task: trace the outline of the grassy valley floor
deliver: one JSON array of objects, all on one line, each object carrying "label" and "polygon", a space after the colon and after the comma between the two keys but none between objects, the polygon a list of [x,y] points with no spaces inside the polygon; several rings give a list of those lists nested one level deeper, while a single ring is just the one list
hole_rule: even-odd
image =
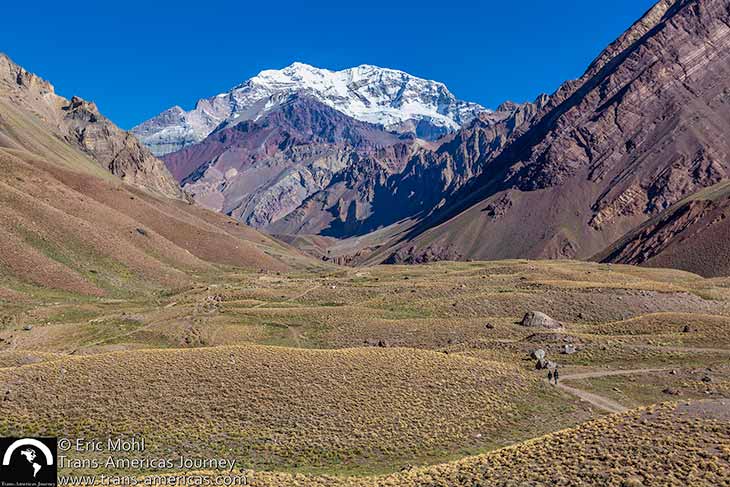
[{"label": "grassy valley floor", "polygon": [[[317,272],[243,272],[231,270],[198,274],[189,285],[173,291],[141,291],[128,297],[88,297],[54,291],[5,279],[0,284],[0,435],[79,437],[90,439],[145,437],[148,456],[232,457],[257,485],[534,485],[619,485],[720,485],[730,477],[730,369],[730,279],[705,279],[687,272],[565,261],[505,261],[478,263],[443,263],[412,267],[386,266],[354,269],[324,268]],[[538,348],[561,367],[561,386],[549,385],[529,354]],[[519,324],[526,311],[541,311],[564,324],[561,329],[530,328]],[[70,456],[86,460],[104,456],[87,452]],[[89,473],[91,469],[80,467],[65,472]],[[116,468],[117,472],[138,474],[140,470]]]}]

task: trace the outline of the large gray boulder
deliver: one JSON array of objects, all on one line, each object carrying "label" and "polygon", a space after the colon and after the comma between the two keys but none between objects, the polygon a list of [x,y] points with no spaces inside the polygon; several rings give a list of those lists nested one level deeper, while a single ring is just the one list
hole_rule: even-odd
[{"label": "large gray boulder", "polygon": [[557,329],[562,328],[562,324],[545,314],[537,311],[527,312],[521,322],[521,326],[531,327],[553,329]]}]

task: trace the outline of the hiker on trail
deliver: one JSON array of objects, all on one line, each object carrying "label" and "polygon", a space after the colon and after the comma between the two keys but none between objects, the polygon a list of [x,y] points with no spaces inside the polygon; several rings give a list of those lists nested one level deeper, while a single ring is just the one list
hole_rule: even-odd
[{"label": "hiker on trail", "polygon": [[556,366],[553,376],[554,376],[555,384],[556,385],[558,384],[559,374],[558,367]]},{"label": "hiker on trail", "polygon": [[548,382],[551,383],[552,383],[553,377],[553,372],[554,371],[550,370],[548,372]]}]

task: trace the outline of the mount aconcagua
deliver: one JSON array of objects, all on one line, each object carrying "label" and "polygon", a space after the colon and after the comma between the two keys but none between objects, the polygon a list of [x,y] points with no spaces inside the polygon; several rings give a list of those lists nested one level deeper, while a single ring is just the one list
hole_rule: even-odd
[{"label": "mount aconcagua", "polygon": [[339,71],[321,69],[302,63],[295,63],[281,70],[266,70],[226,93],[199,100],[193,110],[186,112],[177,105],[132,129],[133,133],[158,156],[175,151],[201,141],[215,130],[245,121],[256,121],[277,108],[294,94],[305,95],[356,120],[382,126],[386,130],[401,133],[411,133],[420,138],[432,140],[459,128],[487,110],[480,105],[456,99],[442,83],[419,78],[401,71],[365,65]]},{"label": "mount aconcagua", "polygon": [[161,156],[174,176],[195,200],[208,208],[230,215],[243,222],[282,235],[316,234],[340,238],[363,234],[411,216],[441,198],[441,192],[453,182],[439,174],[429,187],[427,198],[420,190],[407,194],[399,191],[393,179],[403,174],[408,184],[423,183],[421,173],[418,181],[404,174],[404,170],[420,170],[422,164],[440,163],[420,154],[436,149],[464,124],[490,125],[518,110],[519,105],[506,105],[493,112],[473,103],[457,100],[442,83],[417,78],[400,71],[365,65],[337,72],[295,63],[280,71],[267,70],[227,93],[199,101],[189,113],[175,107],[133,129],[134,133],[149,147]]}]

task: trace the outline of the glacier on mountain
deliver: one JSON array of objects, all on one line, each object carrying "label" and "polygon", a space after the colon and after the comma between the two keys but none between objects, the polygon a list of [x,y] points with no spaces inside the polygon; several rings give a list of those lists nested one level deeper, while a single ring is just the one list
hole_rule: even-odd
[{"label": "glacier on mountain", "polygon": [[157,155],[163,155],[201,141],[218,127],[232,125],[248,120],[257,120],[295,94],[305,94],[357,120],[380,125],[391,131],[402,133],[410,132],[421,138],[432,139],[453,131],[472,120],[480,113],[490,111],[477,104],[458,100],[442,83],[419,78],[397,70],[365,65],[339,71],[322,69],[298,62],[280,70],[265,70],[228,92],[198,101],[192,110],[186,111],[176,106],[133,128],[132,132]]}]

